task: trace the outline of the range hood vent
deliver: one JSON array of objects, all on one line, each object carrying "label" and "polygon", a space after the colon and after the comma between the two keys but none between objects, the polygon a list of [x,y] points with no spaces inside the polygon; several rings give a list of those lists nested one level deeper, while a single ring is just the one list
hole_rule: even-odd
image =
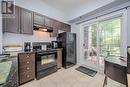
[{"label": "range hood vent", "polygon": [[37,30],[45,32],[53,32],[53,28],[45,25],[40,25],[34,24],[34,30]]}]

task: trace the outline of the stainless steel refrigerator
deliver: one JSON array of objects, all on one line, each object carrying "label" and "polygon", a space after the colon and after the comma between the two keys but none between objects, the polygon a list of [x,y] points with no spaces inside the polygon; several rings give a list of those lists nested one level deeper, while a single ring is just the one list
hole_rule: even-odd
[{"label": "stainless steel refrigerator", "polygon": [[62,65],[64,68],[68,68],[76,64],[76,58],[77,60],[76,55],[76,34],[75,33],[65,32],[64,33],[60,33],[57,38],[58,43],[58,47],[61,48],[63,48],[62,55]]}]

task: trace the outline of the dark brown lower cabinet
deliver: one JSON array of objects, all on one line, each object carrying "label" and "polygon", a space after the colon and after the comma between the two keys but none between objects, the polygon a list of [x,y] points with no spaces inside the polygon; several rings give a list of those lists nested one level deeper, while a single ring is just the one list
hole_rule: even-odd
[{"label": "dark brown lower cabinet", "polygon": [[18,65],[19,69],[18,67],[19,75],[19,83],[20,85],[32,80],[35,78],[35,53],[21,53],[19,54],[18,55]]}]

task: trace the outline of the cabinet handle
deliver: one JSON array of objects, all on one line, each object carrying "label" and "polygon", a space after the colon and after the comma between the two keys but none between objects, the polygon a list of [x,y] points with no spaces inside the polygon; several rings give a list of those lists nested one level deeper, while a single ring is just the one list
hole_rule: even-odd
[{"label": "cabinet handle", "polygon": [[28,70],[31,68],[27,67],[27,71]]},{"label": "cabinet handle", "polygon": [[31,77],[29,76],[31,75],[27,75],[27,78]]},{"label": "cabinet handle", "polygon": [[27,58],[29,58],[29,55],[27,55]]},{"label": "cabinet handle", "polygon": [[27,65],[28,64],[31,62],[27,61]]}]

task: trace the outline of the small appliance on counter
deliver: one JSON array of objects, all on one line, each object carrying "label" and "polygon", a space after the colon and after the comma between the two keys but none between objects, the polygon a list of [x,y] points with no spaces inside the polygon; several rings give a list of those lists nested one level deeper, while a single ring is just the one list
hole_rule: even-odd
[{"label": "small appliance on counter", "polygon": [[51,42],[52,48],[53,49],[57,49],[58,47],[58,41],[53,41]]},{"label": "small appliance on counter", "polygon": [[31,42],[24,42],[24,50],[25,52],[30,51],[31,51]]}]

